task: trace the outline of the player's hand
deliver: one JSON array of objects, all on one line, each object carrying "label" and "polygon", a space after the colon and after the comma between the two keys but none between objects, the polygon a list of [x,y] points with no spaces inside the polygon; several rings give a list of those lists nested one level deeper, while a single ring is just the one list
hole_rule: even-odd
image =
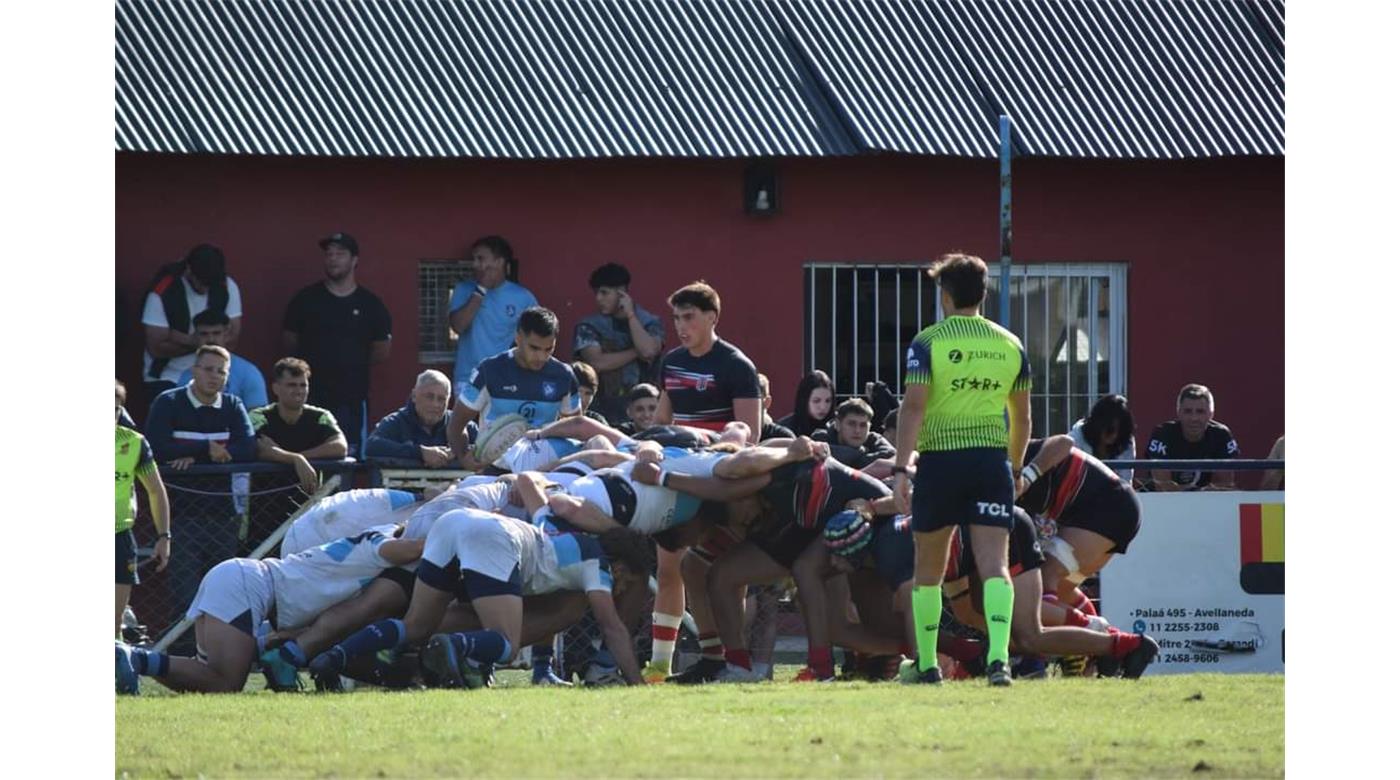
[{"label": "player's hand", "polygon": [[475,458],[473,449],[468,449],[458,458],[459,462],[464,470],[475,472],[480,472],[485,466]]},{"label": "player's hand", "polygon": [[855,511],[868,520],[873,516],[871,505],[867,500],[858,498],[852,500],[846,504],[846,509]]},{"label": "player's hand", "polygon": [[424,445],[420,445],[419,450],[420,458],[425,466],[429,468],[442,468],[448,465],[451,461],[450,452],[445,449],[447,448]]},{"label": "player's hand", "polygon": [[660,485],[662,473],[660,466],[652,462],[643,462],[639,460],[633,468],[632,473],[632,479],[639,484],[652,485]]},{"label": "player's hand", "polygon": [[1018,499],[1030,486],[1024,476],[1018,474],[1015,479],[1015,494]]},{"label": "player's hand", "polygon": [[209,444],[209,452],[211,461],[222,464],[227,463],[232,461],[232,456],[224,445],[220,442],[211,440]]},{"label": "player's hand", "polygon": [[298,455],[293,462],[293,466],[296,473],[302,490],[308,494],[314,493],[320,485],[320,479],[318,474],[305,457]]},{"label": "player's hand", "polygon": [[422,492],[424,501],[430,501],[439,496],[451,490],[452,484],[433,483],[424,487]]},{"label": "player's hand", "polygon": [[806,436],[799,436],[790,443],[787,449],[789,459],[796,462],[800,462],[815,457],[814,452],[814,446],[816,443]]},{"label": "player's hand", "polygon": [[896,473],[894,480],[893,493],[898,513],[904,515],[910,514],[910,509],[912,493],[912,487],[907,473]]},{"label": "player's hand", "polygon": [[195,463],[195,458],[192,456],[186,456],[169,461],[167,465],[168,465],[174,470],[180,471],[188,468]]},{"label": "player's hand", "polygon": [[163,571],[168,564],[171,552],[171,541],[168,537],[159,539],[155,544],[153,551],[153,556],[157,563],[156,572]]}]

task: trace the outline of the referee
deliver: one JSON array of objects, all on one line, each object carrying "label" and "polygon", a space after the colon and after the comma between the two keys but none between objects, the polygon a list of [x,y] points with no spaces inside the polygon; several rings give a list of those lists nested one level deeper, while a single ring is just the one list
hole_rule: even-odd
[{"label": "referee", "polygon": [[[1009,645],[1013,592],[1008,567],[1008,542],[1013,523],[1012,507],[1030,432],[1030,367],[1019,338],[978,313],[986,294],[987,267],[980,257],[951,253],[940,258],[927,273],[938,282],[945,319],[919,332],[907,352],[904,397],[899,415],[894,491],[899,511],[912,514],[915,543],[915,570],[912,602],[918,651],[917,682],[937,683],[942,680],[935,653],[942,610],[941,588],[952,536],[959,525],[968,525],[975,565],[983,582],[982,599],[988,630],[987,676],[992,686],[1010,686]],[[911,493],[910,465],[916,446],[919,454]]]}]

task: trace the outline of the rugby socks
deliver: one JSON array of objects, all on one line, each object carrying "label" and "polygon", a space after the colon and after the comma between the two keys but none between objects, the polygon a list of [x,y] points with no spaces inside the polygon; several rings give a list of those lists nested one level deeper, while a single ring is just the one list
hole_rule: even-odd
[{"label": "rugby socks", "polygon": [[724,648],[722,643],[716,632],[707,632],[699,635],[698,639],[701,650],[702,659],[722,662],[724,659]]},{"label": "rugby socks", "polygon": [[406,633],[403,621],[398,619],[385,619],[367,626],[331,648],[327,653],[339,651],[342,670],[345,662],[352,658],[373,655],[383,650],[389,650],[397,648],[403,643]]},{"label": "rugby socks", "polygon": [[1087,616],[1082,612],[1077,609],[1071,608],[1065,608],[1065,626],[1085,628],[1090,627],[1090,622]]},{"label": "rugby socks", "polygon": [[308,661],[302,648],[297,644],[296,640],[290,640],[282,645],[278,652],[281,658],[291,665],[300,668],[308,666]]},{"label": "rugby socks", "polygon": [[723,655],[726,662],[735,666],[751,671],[753,667],[749,651],[745,649],[731,649],[725,651]]},{"label": "rugby socks", "polygon": [[133,647],[129,650],[133,669],[137,674],[154,677],[166,676],[169,670],[169,657],[167,653],[146,649]]},{"label": "rugby socks", "polygon": [[[454,633],[450,635],[455,648],[460,655],[473,661],[482,666],[497,663],[502,663],[509,659],[512,649],[510,643],[503,634],[490,630]],[[550,654],[545,661],[546,665],[552,660],[552,648],[550,648]],[[532,658],[536,649],[532,648]]]},{"label": "rugby socks", "polygon": [[549,672],[553,671],[554,649],[552,644],[538,644],[531,647],[532,670],[534,679],[539,679],[546,676]]},{"label": "rugby socks", "polygon": [[808,657],[808,666],[818,679],[827,679],[835,677],[834,658],[831,646],[809,646]]},{"label": "rugby socks", "polygon": [[988,664],[999,661],[1009,666],[1009,643],[1014,591],[1010,581],[999,577],[987,579],[983,584],[983,609],[986,620],[989,643],[987,657]]},{"label": "rugby socks", "polygon": [[678,638],[679,628],[682,622],[682,617],[653,611],[651,664],[665,672],[669,673]]},{"label": "rugby socks", "polygon": [[1068,606],[1078,610],[1088,616],[1098,616],[1097,611],[1092,602],[1088,597],[1081,589],[1076,588],[1070,598]]},{"label": "rugby socks", "polygon": [[1116,629],[1110,629],[1109,634],[1112,640],[1112,646],[1111,655],[1116,659],[1123,659],[1140,645],[1142,641],[1142,635],[1126,633]]},{"label": "rugby socks", "polygon": [[936,657],[943,603],[941,586],[916,586],[913,589],[911,598],[915,624],[915,631],[918,654],[918,668],[921,672],[938,666]]}]

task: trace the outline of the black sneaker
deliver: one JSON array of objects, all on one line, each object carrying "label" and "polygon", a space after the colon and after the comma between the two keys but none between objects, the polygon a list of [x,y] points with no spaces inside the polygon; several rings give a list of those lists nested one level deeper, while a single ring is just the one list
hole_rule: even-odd
[{"label": "black sneaker", "polygon": [[1012,677],[1004,662],[997,660],[988,664],[987,671],[987,678],[990,685],[994,687],[1008,687],[1012,685]]},{"label": "black sneaker", "polygon": [[1111,678],[1118,677],[1121,671],[1121,662],[1110,655],[1102,655],[1095,658],[1098,677],[1103,678]]},{"label": "black sneaker", "polygon": [[726,665],[723,660],[702,658],[684,672],[666,678],[666,682],[684,685],[691,685],[712,682]]},{"label": "black sneaker", "polygon": [[939,685],[942,681],[941,669],[936,665],[920,672],[917,667],[917,662],[911,659],[906,659],[901,662],[898,674],[898,681],[903,684],[926,684]]},{"label": "black sneaker", "polygon": [[1148,636],[1142,634],[1140,644],[1122,659],[1122,676],[1127,679],[1138,679],[1149,665],[1153,662],[1159,651],[1159,647],[1155,640]]},{"label": "black sneaker", "polygon": [[[420,654],[420,663],[426,674],[431,674],[443,687],[452,688],[467,687],[456,648],[450,634],[443,633],[432,636]],[[480,676],[476,675],[479,683]]]},{"label": "black sneaker", "polygon": [[334,647],[318,655],[310,662],[308,669],[318,692],[339,692],[343,691],[340,673],[344,665],[344,655],[339,649]]}]

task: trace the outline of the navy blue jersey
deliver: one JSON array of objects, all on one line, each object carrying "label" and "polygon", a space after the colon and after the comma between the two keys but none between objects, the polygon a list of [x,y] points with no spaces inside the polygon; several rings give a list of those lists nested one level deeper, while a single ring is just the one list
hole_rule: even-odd
[{"label": "navy blue jersey", "polygon": [[881,482],[863,473],[851,469],[831,457],[822,462],[810,461],[785,465],[772,472],[772,482],[759,494],[773,506],[781,519],[807,529],[821,528],[830,517],[845,509],[847,503],[855,499],[872,501],[891,495],[890,490]]},{"label": "navy blue jersey", "polygon": [[538,428],[559,418],[579,411],[578,385],[570,366],[552,357],[540,371],[531,371],[519,365],[513,348],[482,361],[472,373],[468,382],[461,390],[461,401],[479,413],[482,427],[504,415],[517,414],[525,418],[531,428]]},{"label": "navy blue jersey", "polygon": [[734,420],[733,399],[761,398],[756,369],[752,361],[735,346],[721,339],[716,339],[710,351],[698,358],[682,346],[667,353],[662,360],[662,386],[669,397],[674,423],[713,430],[722,430],[725,424]]},{"label": "navy blue jersey", "polygon": [[[1065,459],[1054,468],[1043,474],[1016,501],[1017,505],[1032,513],[1052,519],[1059,519],[1062,514],[1076,504],[1085,502],[1108,490],[1124,484],[1117,474],[1092,455],[1074,447]],[[1042,448],[1044,440],[1038,439],[1029,442],[1024,460],[1029,463]]]}]

